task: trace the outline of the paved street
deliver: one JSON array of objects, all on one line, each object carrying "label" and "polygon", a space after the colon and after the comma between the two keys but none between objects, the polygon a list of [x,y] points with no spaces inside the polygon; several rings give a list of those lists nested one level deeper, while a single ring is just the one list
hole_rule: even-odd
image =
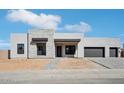
[{"label": "paved street", "polygon": [[97,84],[106,83],[111,84],[115,83],[116,84],[120,83],[124,84],[124,70],[122,69],[106,69],[96,70],[94,69],[90,70],[87,69],[83,70],[48,70],[28,71],[24,71],[8,72],[0,72],[0,83],[9,84],[14,84],[18,83],[21,84],[19,83],[25,84],[29,83],[30,84],[48,84],[46,83],[51,84],[57,84],[55,83],[64,84],[62,83],[71,84],[69,83],[74,84],[76,83],[81,84],[83,83],[88,84],[95,84],[99,83]]},{"label": "paved street", "polygon": [[90,60],[96,63],[102,65],[100,66],[104,66],[111,69],[124,69],[124,58],[87,58]]}]

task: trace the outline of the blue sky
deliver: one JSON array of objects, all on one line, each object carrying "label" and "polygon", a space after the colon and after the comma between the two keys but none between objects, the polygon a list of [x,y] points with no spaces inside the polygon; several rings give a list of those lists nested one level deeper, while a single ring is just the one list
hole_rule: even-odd
[{"label": "blue sky", "polygon": [[[87,24],[91,27],[91,30],[89,31],[85,31],[85,36],[91,37],[89,36],[96,37],[120,37],[122,42],[124,42],[124,10],[103,10],[97,9],[99,10],[88,9],[90,10],[85,9],[81,9],[79,10],[75,9],[71,9],[67,10],[68,9],[60,10],[45,10],[47,9],[42,10],[38,9],[40,10],[25,10],[34,14],[39,15],[42,13],[46,15],[55,15],[59,16],[59,18],[57,17],[56,18],[54,21],[58,20],[55,23],[55,27],[57,23],[57,27],[59,28],[63,28],[66,26],[64,25],[69,25],[69,27],[73,25],[79,25],[81,21]],[[27,31],[27,30],[32,28],[32,24],[27,22],[23,22],[26,20],[20,19],[15,21],[15,19],[13,22],[12,15],[10,19],[7,18],[7,15],[10,14],[9,10],[0,10],[0,49],[4,49],[9,48],[10,33],[23,33]],[[61,32],[67,32],[64,28]],[[61,18],[61,22],[60,23],[60,19],[58,19]],[[16,17],[14,16],[16,19],[17,15]],[[52,21],[54,19],[53,17]],[[33,27],[34,28],[36,25]]]}]

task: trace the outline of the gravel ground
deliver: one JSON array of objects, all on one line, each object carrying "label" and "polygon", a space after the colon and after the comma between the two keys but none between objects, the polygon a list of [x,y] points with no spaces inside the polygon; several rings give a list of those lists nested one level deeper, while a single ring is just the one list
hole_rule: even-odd
[{"label": "gravel ground", "polygon": [[87,58],[90,60],[101,65],[102,66],[104,66],[111,69],[124,69],[124,58]]}]

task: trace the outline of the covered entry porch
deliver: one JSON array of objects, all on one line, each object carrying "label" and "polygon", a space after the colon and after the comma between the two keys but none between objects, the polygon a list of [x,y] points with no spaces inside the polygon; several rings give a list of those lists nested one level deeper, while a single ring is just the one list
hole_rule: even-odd
[{"label": "covered entry porch", "polygon": [[73,57],[71,58],[76,57],[78,57],[78,52],[77,54],[78,50],[78,44],[80,41],[80,39],[55,39],[55,57]]}]

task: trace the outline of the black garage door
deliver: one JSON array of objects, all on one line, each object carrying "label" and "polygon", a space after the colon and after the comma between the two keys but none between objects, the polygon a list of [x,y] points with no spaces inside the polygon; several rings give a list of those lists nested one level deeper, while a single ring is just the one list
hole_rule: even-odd
[{"label": "black garage door", "polygon": [[118,48],[110,48],[110,57],[118,57]]},{"label": "black garage door", "polygon": [[105,52],[104,47],[85,47],[84,50],[84,56],[87,57],[105,57]]}]

